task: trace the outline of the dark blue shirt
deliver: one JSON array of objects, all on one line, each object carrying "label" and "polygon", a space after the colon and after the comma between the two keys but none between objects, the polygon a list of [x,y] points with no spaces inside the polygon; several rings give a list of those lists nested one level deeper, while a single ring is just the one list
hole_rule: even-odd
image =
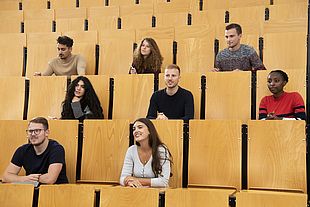
[{"label": "dark blue shirt", "polygon": [[42,154],[38,155],[36,153],[33,144],[27,144],[23,145],[16,150],[12,158],[11,162],[16,165],[25,169],[26,175],[33,174],[46,174],[50,165],[54,163],[62,163],[63,165],[60,173],[55,183],[58,184],[64,183],[68,183],[68,180],[66,174],[65,152],[64,149],[57,141],[49,139],[48,147]]},{"label": "dark blue shirt", "polygon": [[187,121],[194,118],[194,102],[192,93],[189,91],[180,87],[179,87],[177,92],[173,95],[171,96],[166,93],[166,88],[158,91],[154,92],[151,98],[147,116],[147,118],[152,119],[156,119],[157,117],[157,113],[164,113],[167,118],[168,116],[168,119],[182,119],[185,121]]}]

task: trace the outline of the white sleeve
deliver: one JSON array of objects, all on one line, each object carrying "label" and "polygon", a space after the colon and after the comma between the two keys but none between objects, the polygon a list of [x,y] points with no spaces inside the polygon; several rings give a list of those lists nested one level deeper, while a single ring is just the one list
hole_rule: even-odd
[{"label": "white sleeve", "polygon": [[127,150],[124,160],[124,162],[120,178],[120,185],[124,186],[124,179],[128,176],[132,176],[133,170],[133,160],[132,156],[133,158],[132,151],[133,153],[132,149],[134,148],[130,147]]},{"label": "white sleeve", "polygon": [[286,118],[284,116],[282,120],[302,120],[299,118]]},{"label": "white sleeve", "polygon": [[160,162],[162,167],[162,171],[160,175],[159,174],[157,178],[152,178],[151,181],[151,187],[169,187],[169,181],[171,169],[170,168],[170,163],[168,150],[164,147],[160,147],[158,148],[161,161]]}]

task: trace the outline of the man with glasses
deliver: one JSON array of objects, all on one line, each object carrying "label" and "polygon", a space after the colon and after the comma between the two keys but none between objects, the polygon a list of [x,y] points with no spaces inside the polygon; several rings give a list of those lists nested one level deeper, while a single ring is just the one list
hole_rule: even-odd
[{"label": "man with glasses", "polygon": [[[48,121],[42,117],[38,117],[31,120],[28,125],[26,132],[29,143],[19,147],[15,152],[11,160],[11,162],[6,169],[4,173],[2,181],[11,183],[12,182],[25,182],[36,183],[53,184],[68,183],[66,172],[65,155],[64,148],[56,141],[48,138],[49,132],[48,125]],[[26,170],[26,176],[20,176],[18,175],[22,167]]]}]

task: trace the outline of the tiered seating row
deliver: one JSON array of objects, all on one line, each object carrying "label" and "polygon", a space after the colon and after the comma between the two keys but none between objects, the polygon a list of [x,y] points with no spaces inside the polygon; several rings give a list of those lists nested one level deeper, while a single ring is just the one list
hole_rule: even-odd
[{"label": "tiered seating row", "polygon": [[[79,32],[67,32],[62,34],[72,36],[75,42],[73,49],[73,53],[83,55],[87,61],[87,68],[86,73],[89,75],[99,74],[104,75],[127,74],[132,60],[133,49],[135,43],[139,43],[142,38],[148,36],[155,38],[161,50],[164,60],[162,69],[173,62],[178,64],[181,68],[183,72],[199,72],[204,73],[214,67],[215,48],[224,48],[225,43],[222,39],[217,46],[215,37],[212,33],[208,34],[209,29],[201,26],[195,27],[181,27],[168,29],[132,30],[101,31],[97,35],[97,31]],[[62,33],[37,34],[33,33],[28,35],[22,34],[0,34],[1,39],[0,44],[7,49],[1,52],[4,61],[0,62],[0,76],[22,76],[31,77],[35,71],[45,71],[49,60],[57,56],[56,43],[56,39]],[[297,69],[305,72],[306,55],[305,32],[299,32],[271,33],[264,35],[264,49],[258,44],[260,37],[257,35],[245,35],[243,41],[252,45],[257,48],[260,47],[259,53],[264,57],[264,63],[267,69],[280,68],[286,70]],[[279,44],[283,41],[289,39],[294,39],[287,44]],[[7,42],[14,40],[16,42],[7,46]],[[15,54],[14,59],[11,54]],[[274,55],[276,50],[277,56]]]},{"label": "tiered seating row", "polygon": [[[295,193],[287,193],[263,192],[250,190],[237,193],[236,204],[248,201],[250,195],[262,202],[273,200],[275,206],[280,201],[274,200],[274,196],[282,196],[286,199],[300,199],[300,202],[305,202],[306,198],[306,156],[305,123],[301,121],[275,121],[271,123],[264,121],[247,121],[248,134],[244,131],[240,120],[191,120],[187,130],[183,131],[183,123],[179,120],[173,121],[153,121],[162,140],[166,143],[172,153],[173,159],[173,175],[169,185],[174,188],[188,187],[228,187],[236,190],[194,189],[166,190],[166,205],[171,205],[171,199],[175,198],[174,202],[185,202],[184,207],[189,201],[194,207],[202,195],[201,202],[212,202],[213,196],[220,196],[223,204],[218,206],[227,206],[228,197],[237,190],[246,189],[278,189],[295,191]],[[114,184],[118,183],[125,153],[131,138],[128,120],[112,120],[108,121],[92,120],[87,120],[78,131],[78,121],[59,121],[55,120],[50,122],[51,137],[63,144],[66,154],[67,170],[70,182],[98,183],[85,188],[91,188],[92,192],[100,184]],[[16,133],[23,133],[26,126],[26,121],[1,121],[0,137],[3,137],[2,142],[9,139],[11,143],[17,138]],[[17,146],[26,141],[20,141],[22,143],[6,144],[1,154],[1,171],[3,171]],[[78,194],[79,190],[72,190],[69,184],[61,193],[69,193],[68,196],[49,196],[48,202],[61,202],[64,197],[70,202],[71,196]],[[118,188],[114,188],[108,196],[101,196],[101,205],[111,203],[115,195],[122,201],[122,197],[117,192]],[[56,194],[58,187],[48,186],[40,186],[39,203],[42,202],[40,196],[44,197],[43,188],[51,190]],[[242,150],[242,139],[245,139],[248,146],[247,153]],[[186,156],[189,151],[188,166],[183,166]],[[242,169],[247,167],[247,175],[242,175]],[[82,142],[82,153],[78,147],[78,142]],[[156,191],[154,199],[158,201],[158,191]],[[78,158],[80,153],[82,155],[81,166]],[[247,184],[241,181],[247,176]],[[189,138],[189,146],[184,144]],[[151,196],[150,191],[146,195]],[[202,194],[206,196],[204,201]]]},{"label": "tiered seating row", "polygon": [[[236,72],[219,73],[208,72],[205,76],[200,73],[181,73],[181,77],[180,86],[185,88],[191,91],[194,97],[195,119],[224,119],[228,118],[235,119],[241,119],[244,123],[249,119],[255,119],[258,110],[258,106],[262,97],[270,94],[266,85],[267,80],[268,71],[259,71],[257,74],[257,84],[254,89],[255,94],[251,94],[251,72],[235,73]],[[37,116],[50,116],[60,118],[62,108],[61,104],[64,99],[67,88],[67,77],[31,77],[29,81],[21,77],[0,77],[0,94],[6,98],[2,100],[0,104],[1,108],[5,109],[0,115],[0,120],[27,119]],[[143,75],[117,75],[110,77],[103,75],[99,75],[87,76],[93,84],[100,101],[103,108],[104,115],[106,119],[128,119],[132,122],[139,117],[146,117],[150,99],[155,87],[154,82],[154,76],[150,74]],[[286,91],[299,91],[305,100],[306,95],[305,84],[305,74],[300,72],[302,70],[291,70],[289,73],[290,80],[286,87]],[[162,74],[160,74],[159,83],[159,90],[165,87]],[[70,79],[75,79],[75,75]],[[254,101],[252,96],[257,100]]]},{"label": "tiered seating row", "polygon": [[[225,24],[235,22],[242,24],[244,34],[243,42],[252,45],[260,54],[267,68],[304,69],[306,65],[306,54],[307,8],[306,2],[300,2],[293,4],[283,4],[267,5],[262,1],[256,4],[248,2],[248,7],[235,8],[234,5],[243,5],[241,1],[235,2],[226,1],[228,6],[223,9],[215,9],[211,6],[207,10],[191,12],[193,1],[186,1],[182,3],[177,1],[148,4],[142,4],[93,7],[83,7],[67,9],[63,8],[32,10],[0,11],[0,33],[13,33],[24,32],[28,33],[41,32],[55,32],[59,34],[71,34],[70,31],[81,32],[85,30],[94,31],[99,31],[99,37],[92,42],[77,42],[74,52],[80,53],[85,56],[89,64],[87,74],[103,74],[107,75],[123,73],[127,73],[128,66],[131,62],[132,56],[133,44],[138,43],[143,37],[150,36],[157,40],[164,57],[163,67],[173,62],[178,64],[185,72],[201,72],[212,69],[214,65],[214,59],[218,49],[225,48],[224,36]],[[20,55],[14,66],[3,62],[0,66],[2,75],[22,75],[23,62],[27,67],[27,76],[32,75],[33,70],[44,70],[49,59],[55,55],[52,48],[55,38],[42,46],[42,42],[35,46],[24,39],[10,45],[9,50]],[[24,47],[29,47],[28,53],[30,62],[22,56]],[[5,39],[3,46],[7,47],[8,40],[3,35],[0,39]],[[33,56],[41,60],[37,63],[32,60]],[[42,52],[44,45],[48,47],[48,52]],[[10,60],[6,55],[11,53],[4,53],[4,58]],[[214,45],[215,40],[219,40],[219,45]],[[210,4],[207,0],[204,5]],[[168,37],[166,32],[170,30]],[[83,34],[79,33],[75,38]],[[284,40],[287,44],[281,44]],[[128,32],[123,30],[134,30]]]},{"label": "tiered seating row", "polygon": [[[2,205],[6,206],[37,207],[35,206],[54,207],[54,206],[61,207],[71,206],[82,207],[89,206],[112,207],[117,206],[140,207],[148,206],[151,207],[170,207],[174,206],[181,207],[195,207],[204,206],[225,207],[229,207],[229,197],[235,192],[232,190],[198,189],[168,189],[164,192],[161,192],[157,189],[138,189],[88,185],[74,185],[42,186],[38,189],[34,189],[32,185],[14,185],[0,185],[0,200]],[[273,207],[289,205],[293,207],[306,206],[307,195],[303,194],[285,193],[279,192],[243,191],[236,193],[236,201],[234,206],[239,207],[249,206],[258,207],[263,205]],[[32,200],[34,193],[35,195],[34,200]],[[163,197],[165,200],[163,203]]]},{"label": "tiered seating row", "polygon": [[[170,187],[203,186],[219,186],[245,190],[247,181],[249,189],[288,189],[307,193],[306,182],[306,156],[305,123],[301,121],[288,121],[284,122],[278,121],[271,122],[261,121],[247,121],[247,132],[244,131],[240,120],[191,120],[189,124],[184,126],[182,120],[154,121],[155,125],[161,138],[171,151],[173,158],[173,176],[170,182]],[[130,132],[130,125],[128,120],[86,120],[82,128],[78,127],[78,121],[50,120],[51,138],[58,140],[64,146],[66,153],[68,177],[70,181],[118,183],[125,153],[130,143],[133,143],[133,138]],[[3,140],[11,140],[11,144],[6,146],[2,152],[1,172],[7,166],[14,151],[22,143],[27,143],[14,135],[19,132],[21,138],[26,126],[26,121],[1,121],[0,133]],[[245,139],[248,146],[248,153],[242,156],[242,139]],[[247,162],[248,176],[242,174],[242,168],[246,168]],[[188,166],[182,161],[187,160],[188,155]],[[273,154],[272,159],[267,157]],[[244,180],[247,176],[249,181]],[[78,144],[83,146],[78,148]]]}]

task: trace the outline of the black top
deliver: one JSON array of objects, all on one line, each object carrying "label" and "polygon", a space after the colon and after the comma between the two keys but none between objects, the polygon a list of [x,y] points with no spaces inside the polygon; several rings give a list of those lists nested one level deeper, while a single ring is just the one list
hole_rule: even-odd
[{"label": "black top", "polygon": [[82,121],[85,119],[103,119],[104,117],[101,106],[99,106],[100,108],[98,109],[99,113],[98,114],[94,114],[92,110],[88,105],[87,101],[85,99],[81,99],[80,103],[81,107],[81,108],[83,115],[77,118],[74,116],[74,112],[73,111],[72,106],[68,107],[65,109],[64,109],[66,107],[63,107],[63,109],[62,115],[61,119],[77,119],[81,121]]},{"label": "black top", "polygon": [[49,165],[56,163],[62,163],[63,165],[60,173],[55,183],[58,184],[64,183],[68,183],[68,180],[66,174],[65,152],[64,149],[57,141],[49,139],[48,147],[41,155],[37,155],[32,144],[27,144],[23,145],[16,150],[12,158],[11,162],[16,165],[25,169],[26,175],[33,174],[44,174],[48,172]]},{"label": "black top", "polygon": [[157,113],[164,113],[168,118],[169,119],[182,119],[185,121],[187,121],[194,118],[194,102],[192,93],[189,91],[180,87],[179,87],[177,92],[173,95],[171,96],[166,93],[166,89],[164,89],[154,92],[151,98],[147,116],[147,118],[152,119],[153,119],[157,118]]},{"label": "black top", "polygon": [[[161,71],[160,69],[155,71],[152,69],[148,67],[139,67],[135,65],[132,63],[132,67],[136,69],[137,74],[154,74],[158,76]],[[131,74],[131,67],[129,70],[129,74]]]}]

